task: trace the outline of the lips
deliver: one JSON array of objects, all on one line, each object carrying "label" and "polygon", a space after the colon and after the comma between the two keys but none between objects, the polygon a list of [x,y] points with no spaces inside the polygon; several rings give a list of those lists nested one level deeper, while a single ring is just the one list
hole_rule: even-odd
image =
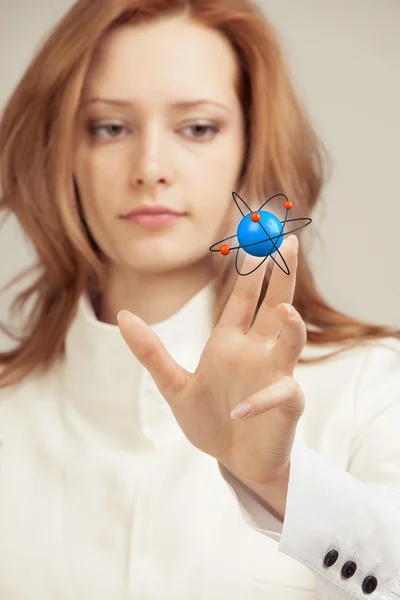
[{"label": "lips", "polygon": [[162,211],[153,213],[144,211],[140,211],[132,213],[131,212],[131,216],[135,216],[144,215],[151,217],[155,217],[161,215],[174,215],[177,217],[182,213],[176,213],[169,210],[166,210]]},{"label": "lips", "polygon": [[145,213],[131,213],[131,215],[124,218],[127,221],[133,223],[138,226],[146,228],[162,228],[166,226],[171,225],[179,221],[184,218],[184,214],[175,214],[171,212],[157,213]]},{"label": "lips", "polygon": [[124,218],[128,218],[139,215],[164,215],[168,214],[172,215],[181,216],[185,213],[178,212],[168,208],[160,207],[161,208],[155,207],[146,207],[146,208],[134,210],[127,214],[123,215]]}]

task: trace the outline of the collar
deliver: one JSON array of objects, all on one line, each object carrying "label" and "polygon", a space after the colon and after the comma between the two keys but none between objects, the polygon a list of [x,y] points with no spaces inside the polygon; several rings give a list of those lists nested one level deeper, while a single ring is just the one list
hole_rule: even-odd
[{"label": "collar", "polygon": [[[127,443],[136,435],[147,437],[145,432],[159,419],[165,423],[175,419],[167,403],[161,395],[149,373],[130,351],[120,333],[118,326],[101,322],[97,318],[87,293],[80,297],[75,317],[67,333],[65,344],[65,352],[60,368],[62,386],[66,393],[67,404],[86,422],[103,432]],[[215,290],[215,280],[212,280],[173,315],[165,320],[150,326],[162,341],[167,350],[179,364],[193,373],[196,368],[201,354],[212,330],[212,312]]]}]

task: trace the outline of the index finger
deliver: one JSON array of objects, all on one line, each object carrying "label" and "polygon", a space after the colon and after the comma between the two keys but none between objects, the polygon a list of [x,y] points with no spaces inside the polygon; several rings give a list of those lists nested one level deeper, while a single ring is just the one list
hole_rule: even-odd
[{"label": "index finger", "polygon": [[281,328],[281,324],[279,318],[276,314],[276,309],[279,304],[283,303],[292,304],[296,282],[296,273],[298,258],[298,252],[299,244],[296,236],[291,235],[282,243],[282,253],[289,268],[290,274],[285,273],[275,264],[269,281],[267,290],[252,327],[250,334],[265,339],[269,338],[276,339]]},{"label": "index finger", "polygon": [[[240,329],[241,332],[247,333],[259,299],[266,268],[267,264],[270,259],[269,257],[262,261],[262,257],[256,257],[246,253],[241,269],[249,275],[238,276],[233,289],[218,323],[217,326],[224,327],[228,326]],[[253,272],[249,272],[255,269],[257,269]]]}]

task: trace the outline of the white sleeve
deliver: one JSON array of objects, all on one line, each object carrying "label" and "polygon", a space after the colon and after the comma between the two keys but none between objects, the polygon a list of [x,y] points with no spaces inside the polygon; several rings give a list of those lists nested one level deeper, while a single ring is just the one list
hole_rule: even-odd
[{"label": "white sleeve", "polygon": [[283,523],[271,511],[269,507],[218,463],[221,473],[238,502],[243,518],[248,525],[278,542],[278,550],[304,564],[316,575],[318,596],[320,600],[347,599],[400,600],[400,358],[384,352],[384,360],[377,369],[375,364],[364,365],[364,376],[356,398],[359,417],[356,423],[348,471],[344,471],[334,462],[296,439],[292,449],[285,519]]}]

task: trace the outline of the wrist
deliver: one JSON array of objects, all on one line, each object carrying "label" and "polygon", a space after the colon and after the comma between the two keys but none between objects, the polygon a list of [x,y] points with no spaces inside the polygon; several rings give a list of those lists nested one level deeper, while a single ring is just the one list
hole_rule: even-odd
[{"label": "wrist", "polygon": [[237,479],[248,491],[252,495],[260,502],[265,505],[267,510],[283,523],[285,518],[288,488],[290,473],[290,462],[282,472],[280,476],[269,482],[264,484],[258,484],[238,476],[228,468],[222,465],[222,467]]},{"label": "wrist", "polygon": [[280,478],[266,484],[246,484],[249,489],[268,506],[271,513],[283,523],[285,518],[287,499],[288,488],[290,473],[290,463]]}]

